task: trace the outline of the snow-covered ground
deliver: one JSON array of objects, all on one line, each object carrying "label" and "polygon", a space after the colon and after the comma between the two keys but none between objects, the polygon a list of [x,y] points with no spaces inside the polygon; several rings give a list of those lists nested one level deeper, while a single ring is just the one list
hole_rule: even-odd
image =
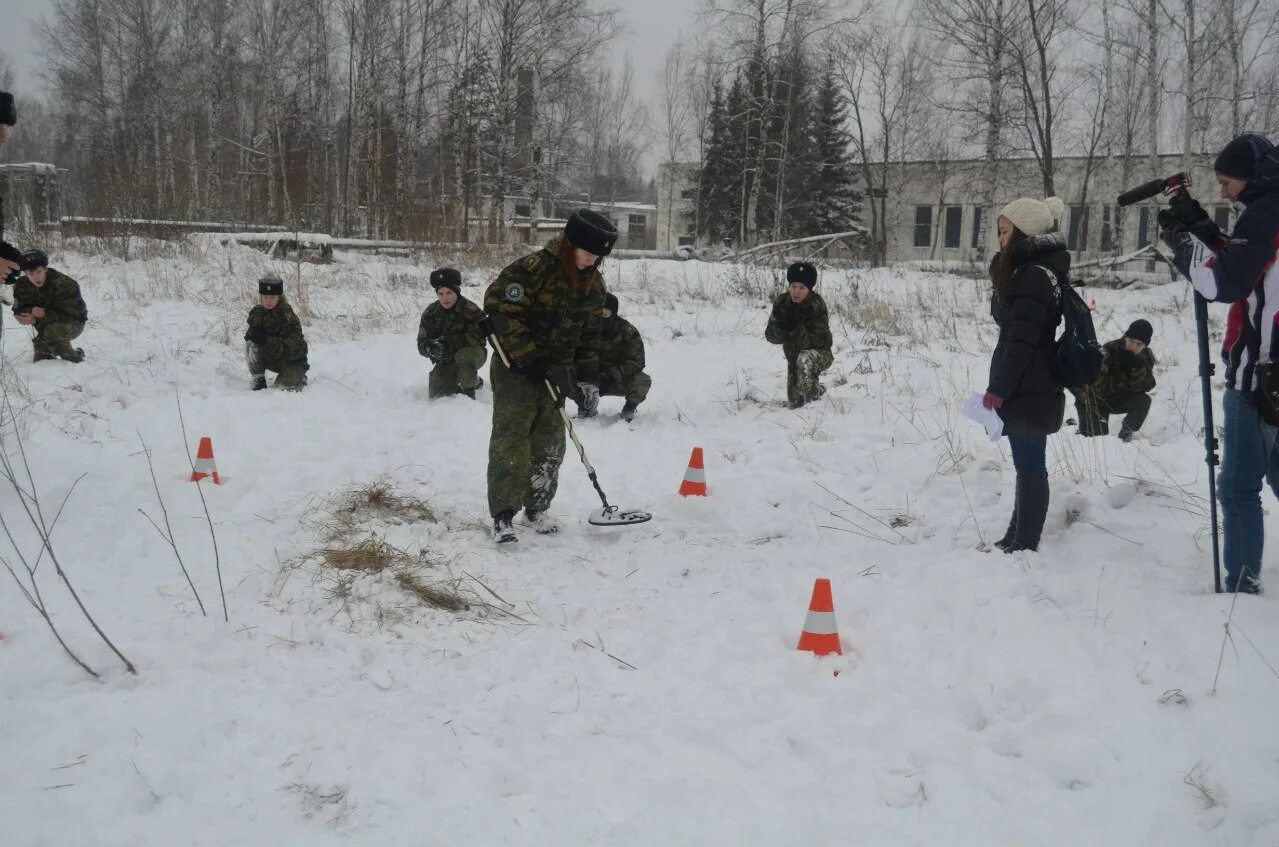
[{"label": "snow-covered ground", "polygon": [[[565,530],[497,550],[489,540],[484,481],[491,395],[426,402],[426,365],[413,344],[431,265],[343,256],[341,265],[294,267],[239,249],[130,262],[72,253],[54,262],[81,281],[91,313],[86,364],[30,363],[26,331],[5,320],[6,384],[46,519],[79,480],[52,534],[55,553],[103,629],[139,669],[131,676],[83,622],[46,560],[37,573],[68,644],[103,676],[96,682],[69,660],[6,573],[0,603],[0,845],[407,845],[508,844],[1279,845],[1279,677],[1279,618],[1273,597],[1240,597],[1214,692],[1230,597],[1212,595],[1193,324],[1184,286],[1096,294],[1104,341],[1141,316],[1154,323],[1159,386],[1147,430],[1135,444],[1081,439],[1069,428],[1050,440],[1053,501],[1041,553],[1012,558],[984,547],[1005,528],[1013,484],[1008,451],[957,414],[970,391],[983,389],[992,334],[982,282],[917,272],[827,273],[819,288],[835,311],[836,358],[826,400],[795,413],[784,408],[784,359],[761,338],[776,272],[692,262],[615,262],[606,269],[622,310],[644,333],[655,390],[633,425],[618,421],[616,397],[579,432],[611,500],[654,512],[652,523],[625,529],[592,529],[584,517],[599,504],[570,446],[554,510]],[[302,394],[248,391],[239,341],[260,273],[281,271],[307,319],[312,385]],[[845,657],[819,660],[794,650],[815,577],[831,578]],[[211,436],[224,485],[201,484],[214,525],[230,622],[223,622],[208,523],[186,461],[201,436]],[[210,615],[202,616],[171,550],[146,517],[164,526],[138,434],[148,445],[179,548]],[[317,551],[377,548],[394,547],[397,566],[379,573],[334,570]],[[428,608],[395,579],[400,571],[456,591],[474,604],[461,613]],[[683,499],[676,494],[693,446],[705,447],[710,497]],[[38,546],[10,485],[0,485],[0,511],[30,560]],[[477,300],[494,267],[466,269],[466,295]]]}]

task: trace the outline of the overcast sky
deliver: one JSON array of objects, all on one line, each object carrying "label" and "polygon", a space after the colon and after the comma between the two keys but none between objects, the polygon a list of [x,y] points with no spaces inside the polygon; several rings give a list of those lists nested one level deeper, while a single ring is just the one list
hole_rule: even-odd
[{"label": "overcast sky", "polygon": [[[636,72],[636,80],[644,97],[651,103],[655,102],[658,76],[667,50],[681,31],[688,32],[692,30],[693,12],[700,4],[699,0],[615,0],[610,4],[623,10],[630,31],[615,47],[615,60],[619,68],[629,54]],[[0,51],[13,63],[17,76],[15,88],[28,91],[42,87],[34,74],[38,64],[38,54],[27,46],[32,32],[27,21],[42,16],[52,17],[52,4],[47,0],[0,0]]]}]

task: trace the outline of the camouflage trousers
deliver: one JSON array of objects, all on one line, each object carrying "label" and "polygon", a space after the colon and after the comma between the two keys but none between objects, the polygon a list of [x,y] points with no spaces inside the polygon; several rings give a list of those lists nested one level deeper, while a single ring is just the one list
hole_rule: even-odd
[{"label": "camouflage trousers", "polygon": [[81,322],[66,321],[51,323],[35,324],[36,334],[32,340],[34,356],[36,360],[57,357],[75,359],[79,358],[70,342],[78,337],[83,331],[85,324]]},{"label": "camouflage trousers", "polygon": [[487,352],[483,345],[468,345],[457,352],[450,364],[438,364],[433,367],[429,375],[428,394],[430,399],[454,395],[467,390],[474,390],[478,383],[478,370],[484,364]]},{"label": "camouflage trousers", "polygon": [[310,365],[304,360],[300,362],[285,362],[267,355],[263,349],[252,342],[246,342],[246,360],[250,374],[254,376],[263,376],[268,371],[278,374],[273,386],[295,391],[301,390],[307,383],[306,374]]},{"label": "camouflage trousers", "polygon": [[506,511],[517,511],[522,507],[533,512],[543,512],[548,509],[557,491],[559,470],[565,454],[565,433],[559,410],[542,381],[535,381],[513,373],[495,356],[489,370],[493,394],[493,412],[487,472],[488,501],[491,517]]},{"label": "camouflage trousers", "polygon": [[634,376],[619,382],[614,381],[605,376],[601,376],[599,387],[601,396],[620,396],[625,398],[626,403],[637,406],[646,399],[651,388],[652,378],[646,373],[641,371]]},{"label": "camouflage trousers", "polygon": [[1140,430],[1150,410],[1152,402],[1150,395],[1145,393],[1131,392],[1110,398],[1100,398],[1090,390],[1085,390],[1076,395],[1076,404],[1079,426],[1079,433],[1084,436],[1103,436],[1109,434],[1109,417],[1114,414],[1125,414],[1120,432],[1136,432]]},{"label": "camouflage trousers", "polygon": [[833,354],[828,350],[802,350],[794,359],[788,359],[787,397],[791,404],[806,402],[818,399],[822,393],[818,379],[821,374],[832,366],[834,359]]}]

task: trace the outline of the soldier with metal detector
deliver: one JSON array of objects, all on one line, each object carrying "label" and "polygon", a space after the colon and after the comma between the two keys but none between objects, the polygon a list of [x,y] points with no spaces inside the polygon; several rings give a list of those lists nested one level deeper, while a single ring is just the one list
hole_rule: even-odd
[{"label": "soldier with metal detector", "polygon": [[[1231,303],[1222,353],[1226,366],[1224,442],[1220,471],[1215,481],[1222,506],[1226,592],[1260,593],[1260,573],[1263,545],[1263,515],[1259,493],[1264,479],[1279,498],[1279,450],[1275,449],[1279,423],[1279,376],[1274,367],[1279,358],[1279,337],[1275,320],[1279,296],[1279,151],[1263,136],[1248,134],[1235,138],[1222,149],[1214,164],[1221,198],[1233,202],[1238,215],[1233,231],[1225,235],[1186,189],[1190,181],[1182,174],[1154,182],[1119,197],[1122,206],[1162,193],[1169,195],[1169,208],[1158,213],[1162,239],[1174,252],[1172,263],[1194,285],[1204,409],[1207,460],[1211,468],[1217,461],[1211,402],[1207,318],[1207,301]],[[1222,590],[1217,553],[1216,502],[1212,508],[1214,563],[1217,591]],[[1216,497],[1210,472],[1210,496]]]}]

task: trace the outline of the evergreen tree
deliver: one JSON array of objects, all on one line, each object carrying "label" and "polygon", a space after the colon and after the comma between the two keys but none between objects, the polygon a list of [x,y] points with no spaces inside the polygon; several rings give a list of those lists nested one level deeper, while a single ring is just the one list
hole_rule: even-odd
[{"label": "evergreen tree", "polygon": [[729,95],[729,103],[725,103],[720,86],[717,82],[712,91],[708,120],[708,131],[702,160],[698,198],[698,234],[701,239],[717,244],[725,238],[735,238],[737,233],[737,208],[741,175],[732,171],[737,166],[736,141],[733,136],[733,123],[729,110],[730,104],[741,101],[739,83],[735,81]]},{"label": "evergreen tree", "polygon": [[826,73],[818,90],[809,129],[809,138],[814,164],[807,170],[806,211],[804,215],[803,234],[812,235],[846,231],[860,219],[861,194],[855,186],[855,167],[850,151],[851,137],[845,128],[846,110],[833,74]]}]

